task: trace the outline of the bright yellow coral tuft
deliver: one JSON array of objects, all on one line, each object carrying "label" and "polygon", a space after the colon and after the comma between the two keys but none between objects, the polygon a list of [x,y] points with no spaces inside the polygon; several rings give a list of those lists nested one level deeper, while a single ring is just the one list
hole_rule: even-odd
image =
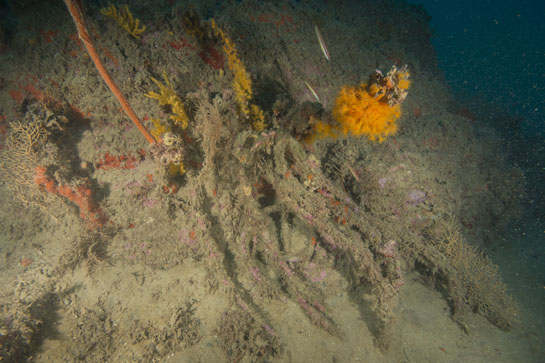
[{"label": "bright yellow coral tuft", "polygon": [[124,29],[133,37],[138,39],[145,30],[146,29],[145,25],[140,25],[139,19],[135,18],[129,9],[127,5],[121,6],[117,8],[113,5],[109,6],[101,9],[100,12],[105,16],[107,16],[113,19]]},{"label": "bright yellow coral tuft", "polygon": [[235,89],[236,98],[242,113],[247,117],[250,115],[249,102],[252,97],[252,88],[251,79],[244,65],[238,56],[238,52],[234,44],[231,40],[225,33],[225,32],[218,27],[212,18],[211,25],[215,35],[221,38],[224,44],[223,49],[227,57],[229,69],[233,72],[234,76],[233,85],[234,91]]},{"label": "bright yellow coral tuft", "polygon": [[411,83],[409,79],[409,71],[405,68],[396,73],[397,85],[398,88],[402,90],[406,90],[410,87]]},{"label": "bright yellow coral tuft", "polygon": [[152,136],[158,141],[161,141],[163,133],[170,132],[170,127],[164,125],[157,119],[152,118],[152,122],[154,126],[152,130],[151,131]]},{"label": "bright yellow coral tuft", "polygon": [[357,87],[346,87],[342,88],[337,97],[333,113],[334,118],[338,121],[342,130],[345,134],[349,133],[357,136],[362,135],[366,135],[370,140],[382,142],[386,136],[393,134],[397,131],[396,120],[401,116],[400,104],[391,106],[386,103],[382,102],[372,94],[374,90],[369,91],[365,83]]},{"label": "bright yellow coral tuft", "polygon": [[168,166],[168,172],[171,177],[179,175],[183,175],[186,171],[183,163],[182,162],[178,163],[174,163],[170,162]]},{"label": "bright yellow coral tuft", "polygon": [[251,104],[250,106],[250,110],[253,130],[258,131],[263,131],[265,127],[265,123],[264,114],[261,108],[255,104]]},{"label": "bright yellow coral tuft", "polygon": [[150,91],[144,96],[158,100],[161,106],[167,105],[171,106],[171,110],[173,114],[170,117],[175,123],[180,125],[183,129],[187,128],[189,120],[182,102],[174,90],[174,89],[167,77],[166,72],[164,72],[163,76],[165,83],[163,84],[159,81],[152,77],[153,82],[159,87],[160,93]]},{"label": "bright yellow coral tuft", "polygon": [[250,121],[254,130],[261,131],[265,128],[265,124],[263,111],[256,104],[249,104],[253,96],[251,79],[244,65],[238,56],[238,52],[232,40],[218,27],[213,19],[211,21],[211,26],[214,33],[217,37],[221,38],[224,44],[223,48],[228,60],[228,65],[234,77],[233,82],[233,86],[238,104],[241,112],[246,118],[250,118]]},{"label": "bright yellow coral tuft", "polygon": [[314,126],[312,132],[304,140],[305,143],[310,144],[317,140],[321,139],[330,138],[335,139],[338,135],[338,130],[335,129],[335,127],[321,120],[317,120]]}]

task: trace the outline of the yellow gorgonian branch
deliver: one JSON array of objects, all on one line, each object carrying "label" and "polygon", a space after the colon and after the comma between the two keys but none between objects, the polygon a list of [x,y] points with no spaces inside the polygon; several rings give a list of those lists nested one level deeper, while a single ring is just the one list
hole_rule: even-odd
[{"label": "yellow gorgonian branch", "polygon": [[264,114],[260,107],[254,104],[249,104],[253,96],[251,79],[242,61],[239,59],[238,52],[234,44],[228,36],[218,27],[212,18],[211,23],[212,29],[215,35],[221,38],[224,44],[223,48],[228,60],[228,65],[234,77],[233,84],[237,102],[240,108],[241,113],[247,118],[249,118],[254,130],[261,131],[265,128]]},{"label": "yellow gorgonian branch", "polygon": [[141,25],[139,19],[135,18],[132,14],[127,5],[119,6],[118,10],[114,5],[110,5],[109,7],[103,8],[99,11],[104,15],[112,18],[124,29],[132,36],[137,39],[140,37],[140,36],[146,29],[145,25]]},{"label": "yellow gorgonian branch", "polygon": [[252,128],[256,131],[263,131],[265,128],[265,124],[264,113],[262,109],[258,106],[254,104],[250,104],[250,116]]},{"label": "yellow gorgonian branch", "polygon": [[155,139],[160,142],[162,139],[162,135],[166,133],[166,132],[170,132],[170,127],[163,125],[158,119],[152,118],[151,120],[154,126],[154,127],[150,132]]},{"label": "yellow gorgonian branch", "polygon": [[234,78],[233,85],[238,103],[243,114],[248,117],[250,112],[249,107],[249,101],[252,97],[252,87],[250,77],[238,55],[238,52],[234,44],[220,28],[216,24],[212,18],[211,25],[215,35],[220,37],[224,43],[223,50],[227,57],[229,69],[233,72]]},{"label": "yellow gorgonian branch", "polygon": [[152,77],[153,82],[159,87],[160,93],[158,93],[151,91],[144,96],[158,100],[161,106],[168,105],[171,107],[171,111],[173,114],[169,116],[175,123],[180,125],[183,129],[187,128],[188,124],[188,117],[185,111],[183,104],[181,100],[174,90],[173,87],[167,77],[166,72],[163,73],[164,84]]}]

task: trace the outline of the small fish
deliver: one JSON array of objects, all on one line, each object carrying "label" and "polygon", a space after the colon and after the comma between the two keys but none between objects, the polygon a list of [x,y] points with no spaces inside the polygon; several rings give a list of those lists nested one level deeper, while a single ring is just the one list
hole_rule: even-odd
[{"label": "small fish", "polygon": [[329,61],[330,59],[329,53],[324,41],[318,28],[316,24],[315,26],[315,29],[316,35],[318,39],[321,49],[326,59]]},{"label": "small fish", "polygon": [[346,163],[345,164],[346,166],[349,170],[357,182],[360,182],[360,179],[357,173],[351,166]]},{"label": "small fish", "polygon": [[318,101],[320,104],[321,102],[321,101],[319,97],[312,87],[311,86],[307,81],[304,81],[306,86],[307,86],[307,87]]}]

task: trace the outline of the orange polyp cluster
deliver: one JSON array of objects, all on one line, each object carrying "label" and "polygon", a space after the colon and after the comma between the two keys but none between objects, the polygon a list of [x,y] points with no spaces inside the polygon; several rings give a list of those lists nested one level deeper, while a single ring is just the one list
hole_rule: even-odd
[{"label": "orange polyp cluster", "polygon": [[77,205],[80,211],[80,217],[88,222],[90,228],[96,229],[102,227],[107,220],[107,218],[101,209],[95,206],[94,202],[92,200],[92,193],[90,189],[82,185],[77,186],[74,188],[64,185],[62,186],[57,184],[55,180],[46,175],[47,169],[42,166],[36,166],[35,171],[34,182],[45,189],[47,192],[65,197]]},{"label": "orange polyp cluster", "polygon": [[[112,155],[108,152],[106,152],[103,158],[99,160],[96,164],[96,169],[113,169],[117,168],[120,169],[134,169],[141,160],[141,158],[133,155],[129,153],[125,155]],[[145,150],[137,150],[141,157],[145,155]]]},{"label": "orange polyp cluster", "polygon": [[358,86],[346,86],[341,89],[336,99],[332,114],[338,124],[331,124],[320,121],[316,122],[313,128],[313,133],[304,141],[311,142],[317,139],[329,137],[333,138],[337,137],[339,131],[343,133],[358,136],[365,135],[369,140],[382,142],[388,136],[394,134],[397,130],[396,120],[401,116],[401,105],[407,96],[411,83],[409,79],[410,74],[406,65],[400,69],[394,66],[385,76],[381,71],[377,70],[371,75],[368,83],[363,83]]},{"label": "orange polyp cluster", "polygon": [[397,130],[396,120],[401,116],[400,104],[391,106],[376,97],[375,84],[368,88],[366,84],[362,84],[358,87],[343,87],[337,97],[333,113],[334,118],[339,122],[341,128],[345,135],[349,133],[358,136],[363,135],[367,136],[370,140],[382,142],[386,136],[394,134]]},{"label": "orange polyp cluster", "polygon": [[35,175],[34,179],[35,183],[44,187],[47,192],[51,193],[55,193],[56,191],[55,182],[51,179],[46,176],[46,168],[42,166],[37,166],[35,169]]}]

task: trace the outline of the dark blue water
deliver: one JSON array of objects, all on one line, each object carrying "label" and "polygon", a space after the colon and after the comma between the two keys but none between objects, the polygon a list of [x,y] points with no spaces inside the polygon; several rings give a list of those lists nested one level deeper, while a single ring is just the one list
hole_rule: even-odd
[{"label": "dark blue water", "polygon": [[413,0],[413,3],[422,4],[432,17],[431,24],[435,35],[433,41],[437,53],[440,66],[455,93],[469,100],[503,107],[507,111],[524,119],[520,126],[524,135],[533,136],[537,134],[543,138],[545,129],[545,40],[545,23],[542,18],[545,13],[545,0],[499,1],[485,0],[481,1],[463,0],[459,1]]}]

